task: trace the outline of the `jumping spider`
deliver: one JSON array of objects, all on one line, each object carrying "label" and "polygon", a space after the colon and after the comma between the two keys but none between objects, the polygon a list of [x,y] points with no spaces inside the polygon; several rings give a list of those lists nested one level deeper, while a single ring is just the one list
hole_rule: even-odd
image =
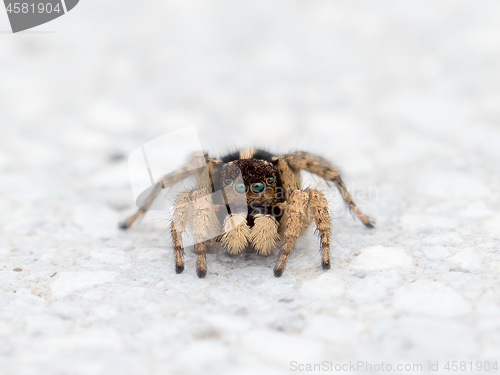
[{"label": "jumping spider", "polygon": [[[182,235],[188,225],[192,228],[195,243],[194,248],[197,255],[197,274],[199,278],[205,277],[207,272],[206,259],[206,242],[221,242],[229,254],[240,254],[246,246],[252,246],[259,255],[269,255],[278,245],[281,249],[273,272],[276,277],[282,276],[288,257],[298,238],[308,227],[314,219],[320,237],[323,269],[330,269],[330,238],[331,226],[327,201],[321,192],[312,188],[300,189],[300,170],[306,170],[334,183],[341,193],[344,200],[352,212],[369,228],[373,228],[373,223],[356,207],[337,170],[323,158],[301,151],[283,155],[274,155],[262,150],[247,149],[227,155],[219,159],[195,153],[184,166],[165,176],[156,184],[139,210],[119,226],[123,229],[129,228],[135,220],[149,209],[153,201],[160,193],[163,188],[171,186],[191,175],[195,175],[197,179],[196,188],[183,191],[176,198],[171,229],[174,250],[176,274],[184,271]],[[213,192],[222,191],[217,197]]]}]

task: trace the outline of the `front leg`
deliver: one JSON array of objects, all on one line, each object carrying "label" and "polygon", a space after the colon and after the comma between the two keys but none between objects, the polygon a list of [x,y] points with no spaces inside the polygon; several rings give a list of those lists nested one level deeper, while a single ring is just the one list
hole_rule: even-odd
[{"label": "front leg", "polygon": [[284,242],[277,262],[274,269],[274,275],[277,277],[281,277],[284,271],[288,257],[296,242],[302,230],[305,220],[307,219],[305,209],[307,208],[310,198],[307,192],[296,189],[292,191],[284,211],[284,215],[283,238]]},{"label": "front leg", "polygon": [[205,252],[206,248],[204,242],[217,236],[220,232],[220,226],[210,194],[208,189],[199,189],[192,192],[193,210],[193,221],[192,225],[193,229],[193,235],[195,243],[195,249],[197,256],[197,276],[200,278],[205,278],[207,271],[206,260],[206,256]]},{"label": "front leg", "polygon": [[280,237],[278,233],[278,223],[274,217],[270,215],[257,214],[254,218],[254,225],[251,230],[250,239],[253,246],[256,250],[259,255],[268,256],[275,248],[278,241]]},{"label": "front leg", "polygon": [[179,194],[175,202],[173,219],[171,225],[171,234],[173,242],[175,261],[175,270],[178,274],[183,272],[184,268],[183,256],[184,252],[182,241],[182,234],[185,230],[191,204],[191,196],[192,190],[188,190]]},{"label": "front leg", "polygon": [[322,193],[315,189],[310,188],[305,190],[309,193],[310,199],[308,209],[308,215],[313,215],[315,220],[316,227],[319,233],[321,246],[322,258],[322,268],[326,270],[330,268],[330,244],[331,224],[328,209],[328,203]]},{"label": "front leg", "polygon": [[226,217],[224,221],[224,233],[221,237],[221,241],[229,254],[234,255],[239,254],[245,248],[249,241],[251,235],[251,231],[247,223],[246,214],[240,214],[232,214]]}]

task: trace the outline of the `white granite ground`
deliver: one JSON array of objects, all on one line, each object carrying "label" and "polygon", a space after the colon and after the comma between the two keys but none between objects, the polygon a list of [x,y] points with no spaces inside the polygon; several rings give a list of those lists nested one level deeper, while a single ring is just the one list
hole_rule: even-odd
[{"label": "white granite ground", "polygon": [[[84,0],[66,16],[37,29],[56,33],[0,34],[0,374],[283,374],[325,360],[339,366],[355,360],[394,365],[393,374],[398,364],[423,364],[425,374],[429,360],[439,361],[439,374],[448,360],[500,361],[500,172],[500,4],[496,1],[283,1],[196,0],[135,2]],[[312,232],[300,239],[282,279],[272,277],[273,258],[208,255],[209,273],[204,281],[196,278],[193,255],[188,253],[185,273],[175,275],[166,218],[147,219],[127,233],[117,230],[116,223],[134,210],[125,157],[142,143],[177,128],[198,125],[203,146],[217,155],[238,146],[260,145],[279,152],[300,148],[321,154],[337,163],[361,206],[377,221],[377,230],[367,230],[345,213],[333,213],[333,269],[321,271],[317,239]],[[6,16],[0,15],[1,27],[8,29]],[[332,211],[339,207],[332,191]]]}]

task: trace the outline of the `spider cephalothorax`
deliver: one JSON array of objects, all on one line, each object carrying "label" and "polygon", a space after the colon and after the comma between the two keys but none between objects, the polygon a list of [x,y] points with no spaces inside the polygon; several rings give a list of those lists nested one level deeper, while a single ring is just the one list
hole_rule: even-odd
[{"label": "spider cephalothorax", "polygon": [[[189,226],[192,230],[197,258],[197,273],[199,277],[205,277],[207,271],[205,255],[205,242],[221,242],[229,254],[237,254],[247,247],[252,247],[259,255],[269,255],[276,247],[280,247],[280,253],[274,271],[275,276],[280,277],[283,272],[289,255],[297,239],[314,220],[320,236],[323,268],[330,269],[330,235],[331,227],[327,201],[320,191],[310,188],[300,189],[300,170],[307,170],[335,183],[349,207],[367,227],[374,227],[369,219],[356,207],[337,170],[323,158],[300,151],[289,154],[276,156],[264,151],[250,149],[234,153],[218,159],[203,155],[207,164],[208,174],[188,164],[162,178],[157,184],[138,212],[121,224],[121,228],[126,229],[143,213],[148,210],[154,199],[164,187],[170,186],[195,173],[198,182],[196,188],[184,191],[177,196],[171,228],[177,273],[184,271],[183,250],[181,235]],[[221,190],[222,194],[212,194]]]},{"label": "spider cephalothorax", "polygon": [[[251,159],[233,161],[223,166],[221,175],[223,184],[227,187],[232,187],[236,195],[245,194],[248,206],[252,204],[257,207],[258,203],[270,205],[276,204],[278,200],[277,185],[277,172],[272,163],[264,160]],[[227,195],[231,194],[228,189],[224,189]]]}]

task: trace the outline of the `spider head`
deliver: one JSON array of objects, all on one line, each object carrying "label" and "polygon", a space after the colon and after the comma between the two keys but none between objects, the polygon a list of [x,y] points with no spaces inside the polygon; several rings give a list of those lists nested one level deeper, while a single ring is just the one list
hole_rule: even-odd
[{"label": "spider head", "polygon": [[246,196],[247,204],[254,201],[271,204],[276,201],[277,183],[277,172],[272,163],[264,160],[256,159],[244,159],[230,162],[225,165],[222,171],[222,184],[229,200],[236,201]]}]

